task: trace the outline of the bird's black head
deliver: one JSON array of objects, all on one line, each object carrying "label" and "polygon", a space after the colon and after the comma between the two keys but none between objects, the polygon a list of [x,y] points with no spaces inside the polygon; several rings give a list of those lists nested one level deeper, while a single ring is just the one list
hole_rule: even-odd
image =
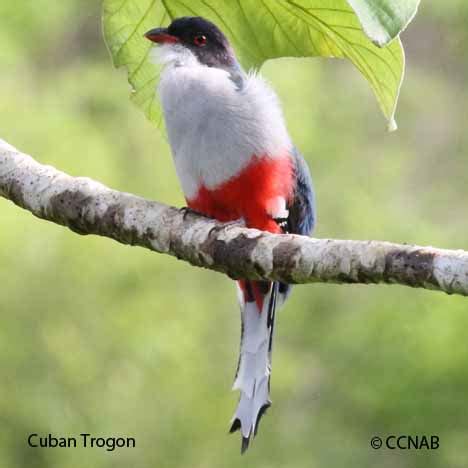
[{"label": "bird's black head", "polygon": [[182,17],[173,21],[169,27],[152,29],[145,34],[145,37],[153,42],[160,44],[177,44],[188,48],[198,59],[200,63],[211,67],[228,68],[237,64],[234,53],[226,37],[215,24],[201,17]]}]

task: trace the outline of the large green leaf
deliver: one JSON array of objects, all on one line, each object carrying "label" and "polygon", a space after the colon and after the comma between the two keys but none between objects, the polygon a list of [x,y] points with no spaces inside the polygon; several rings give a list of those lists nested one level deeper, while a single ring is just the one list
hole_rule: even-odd
[{"label": "large green leaf", "polygon": [[[143,110],[150,120],[157,124],[161,123],[161,113],[155,90],[160,71],[148,59],[151,44],[143,38],[143,33],[154,27],[168,25],[174,18],[182,16],[202,16],[213,21],[226,33],[233,45],[241,62],[246,68],[259,67],[268,59],[287,56],[300,57],[313,57],[318,56],[348,58],[369,82],[384,114],[388,119],[390,129],[395,127],[394,114],[404,70],[404,52],[399,39],[394,40],[386,48],[378,48],[364,33],[358,17],[346,0],[234,0],[230,1],[212,0],[104,0],[103,22],[105,37],[116,67],[126,66],[133,91],[132,99]],[[406,3],[402,0],[392,3]]]},{"label": "large green leaf", "polygon": [[381,46],[385,45],[398,35],[401,31],[405,29],[416,13],[419,4],[419,0],[401,0],[397,1],[391,0],[348,0],[348,2],[354,10],[358,16],[365,32],[377,46]]}]

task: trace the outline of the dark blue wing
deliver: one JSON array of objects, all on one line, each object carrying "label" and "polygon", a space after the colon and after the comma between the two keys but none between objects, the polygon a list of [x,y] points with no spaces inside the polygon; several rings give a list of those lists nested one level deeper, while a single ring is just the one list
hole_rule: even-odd
[{"label": "dark blue wing", "polygon": [[[295,166],[295,187],[293,197],[287,208],[289,212],[285,230],[290,233],[305,235],[309,235],[313,230],[316,221],[315,198],[312,181],[309,169],[306,162],[300,153],[294,148],[293,155]],[[291,291],[292,286],[284,283],[279,283],[279,298],[281,303],[285,301]]]},{"label": "dark blue wing", "polygon": [[312,231],[315,225],[316,218],[315,207],[315,197],[310,172],[306,162],[300,153],[295,148],[293,154],[295,165],[295,179],[296,183],[293,198],[288,207],[289,213],[287,225],[288,225],[288,232],[303,235],[309,235]]}]

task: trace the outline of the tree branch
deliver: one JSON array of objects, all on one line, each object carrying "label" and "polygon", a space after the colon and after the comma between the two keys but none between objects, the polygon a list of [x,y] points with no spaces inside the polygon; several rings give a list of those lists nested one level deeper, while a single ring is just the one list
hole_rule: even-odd
[{"label": "tree branch", "polygon": [[235,279],[242,278],[279,280],[289,283],[329,282],[336,283],[380,283],[397,284],[468,295],[468,252],[395,244],[384,242],[315,239],[293,235],[275,235],[235,225],[224,225],[187,210],[181,210],[110,189],[99,183],[87,178],[69,176],[49,166],[42,165],[0,139],[0,195],[41,218],[67,227],[80,234],[94,234],[111,238],[121,243],[140,246],[161,253],[169,254],[197,266],[224,273]]}]

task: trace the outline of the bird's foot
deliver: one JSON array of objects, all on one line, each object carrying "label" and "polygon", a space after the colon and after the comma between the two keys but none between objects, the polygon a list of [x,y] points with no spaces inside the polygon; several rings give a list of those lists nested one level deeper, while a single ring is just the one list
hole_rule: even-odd
[{"label": "bird's foot", "polygon": [[281,229],[283,233],[287,233],[288,231],[288,218],[284,218],[278,217],[279,218],[274,218],[274,220],[276,223]]},{"label": "bird's foot", "polygon": [[192,215],[200,216],[209,219],[209,217],[202,213],[192,209],[193,208],[187,207],[183,207],[179,209],[179,212],[182,213],[183,219],[185,220],[187,216]]}]

